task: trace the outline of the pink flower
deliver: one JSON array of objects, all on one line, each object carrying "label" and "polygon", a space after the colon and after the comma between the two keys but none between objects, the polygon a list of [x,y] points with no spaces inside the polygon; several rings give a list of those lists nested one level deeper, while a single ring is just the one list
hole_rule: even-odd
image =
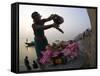
[{"label": "pink flower", "polygon": [[77,43],[73,42],[73,43],[67,45],[69,46],[65,46],[67,47],[61,52],[65,55],[63,56],[69,56],[74,58],[74,57],[78,56],[78,53],[79,47]]},{"label": "pink flower", "polygon": [[63,56],[67,56],[71,54],[71,52],[69,48],[67,47],[61,52],[65,55]]}]

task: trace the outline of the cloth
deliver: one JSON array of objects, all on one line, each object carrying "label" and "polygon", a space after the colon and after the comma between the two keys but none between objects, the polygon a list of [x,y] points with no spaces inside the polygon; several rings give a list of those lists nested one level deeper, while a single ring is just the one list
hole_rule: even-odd
[{"label": "cloth", "polygon": [[68,46],[66,46],[66,48],[61,52],[65,55],[63,56],[69,56],[74,58],[74,57],[78,56],[78,53],[79,47],[77,43],[73,42],[72,44],[68,44]]},{"label": "cloth", "polygon": [[41,64],[45,64],[49,62],[52,55],[52,51],[51,50],[47,50],[43,52],[42,50],[42,56],[39,61]]},{"label": "cloth", "polygon": [[41,51],[45,49],[45,48],[48,44],[48,42],[45,36],[42,40],[38,39],[39,38],[34,38],[35,42],[35,47],[38,59],[41,55]]}]

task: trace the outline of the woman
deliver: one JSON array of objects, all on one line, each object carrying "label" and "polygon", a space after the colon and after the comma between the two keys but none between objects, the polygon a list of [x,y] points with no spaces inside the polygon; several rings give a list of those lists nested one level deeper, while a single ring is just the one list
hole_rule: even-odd
[{"label": "woman", "polygon": [[46,19],[41,19],[41,15],[37,12],[33,12],[31,16],[33,20],[34,24],[32,24],[32,28],[34,32],[34,34],[35,38],[34,36],[35,43],[35,47],[38,59],[40,57],[42,49],[43,50],[45,50],[45,48],[48,44],[48,41],[44,33],[44,29],[45,30],[49,29],[53,27],[58,27],[59,24],[54,23],[49,25],[45,25],[44,27],[44,23],[48,21],[52,20],[53,16],[54,15],[52,15]]}]

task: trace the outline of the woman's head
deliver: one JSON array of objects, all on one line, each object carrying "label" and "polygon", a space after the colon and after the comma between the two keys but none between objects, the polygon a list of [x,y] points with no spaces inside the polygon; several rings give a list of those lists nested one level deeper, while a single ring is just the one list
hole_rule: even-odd
[{"label": "woman's head", "polygon": [[28,56],[26,56],[25,59],[28,59]]},{"label": "woman's head", "polygon": [[41,15],[37,12],[33,12],[31,16],[32,18],[35,22],[41,19]]}]

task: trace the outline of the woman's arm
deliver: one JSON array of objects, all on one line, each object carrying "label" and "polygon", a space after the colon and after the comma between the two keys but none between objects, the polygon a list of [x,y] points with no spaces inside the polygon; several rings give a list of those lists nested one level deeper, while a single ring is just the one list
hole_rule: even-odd
[{"label": "woman's arm", "polygon": [[54,23],[52,24],[43,26],[34,24],[32,26],[33,29],[36,30],[40,29],[43,30],[49,29],[53,27],[54,27],[59,25]]},{"label": "woman's arm", "polygon": [[52,27],[57,29],[58,30],[62,33],[63,33],[65,32],[61,29],[60,29],[58,24],[53,23],[53,24],[48,25],[44,26],[33,24],[32,27],[34,30],[38,30],[38,29],[42,30],[46,30],[52,28]]},{"label": "woman's arm", "polygon": [[41,20],[44,22],[46,22],[52,20],[54,15],[53,14],[47,18]]}]

